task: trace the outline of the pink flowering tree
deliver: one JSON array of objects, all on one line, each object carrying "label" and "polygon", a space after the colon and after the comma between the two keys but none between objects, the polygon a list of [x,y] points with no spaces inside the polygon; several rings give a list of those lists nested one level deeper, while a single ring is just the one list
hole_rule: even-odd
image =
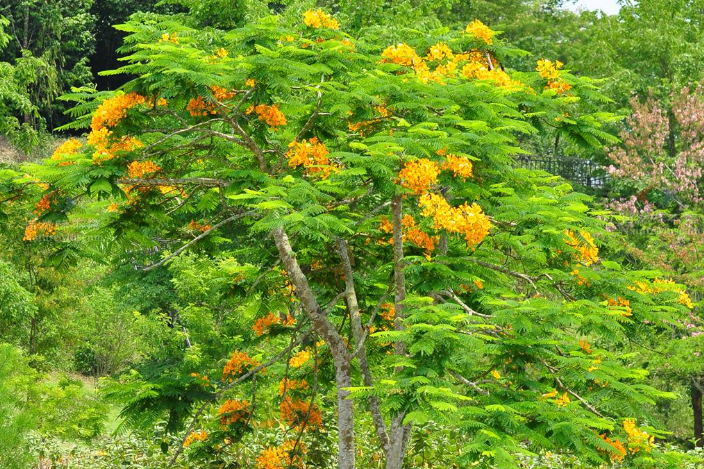
[{"label": "pink flowering tree", "polygon": [[[624,255],[642,268],[654,268],[668,273],[673,279],[687,286],[692,299],[696,302],[704,298],[704,91],[700,85],[695,87],[686,87],[672,94],[668,102],[657,101],[652,95],[643,101],[635,97],[631,101],[633,112],[626,120],[620,135],[622,142],[620,146],[611,149],[609,172],[613,178],[614,191],[621,196],[612,198],[607,205],[619,215],[612,229],[626,235],[616,238]],[[695,441],[698,446],[704,446],[702,415],[702,398],[704,394],[704,335],[701,306],[697,304],[688,319],[672,326],[677,329],[678,341],[653,341],[660,349],[653,359],[659,362],[660,374],[690,387]],[[671,335],[673,328],[663,323],[665,333]]]}]

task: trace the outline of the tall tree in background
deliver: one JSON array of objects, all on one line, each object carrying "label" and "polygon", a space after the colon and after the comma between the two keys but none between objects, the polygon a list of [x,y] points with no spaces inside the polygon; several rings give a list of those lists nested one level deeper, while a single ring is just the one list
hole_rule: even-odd
[{"label": "tall tree in background", "polygon": [[[62,122],[63,104],[55,99],[73,86],[81,86],[91,83],[92,75],[88,65],[88,59],[95,47],[95,37],[92,33],[93,17],[89,12],[94,0],[7,0],[0,8],[0,15],[4,15],[9,21],[6,31],[12,37],[7,46],[0,54],[0,59],[12,64],[24,61],[33,61],[32,68],[33,79],[29,88],[31,102],[40,112],[43,119],[47,121],[49,129]],[[43,122],[37,120],[37,116],[25,112],[23,121],[36,129],[44,127]]]}]

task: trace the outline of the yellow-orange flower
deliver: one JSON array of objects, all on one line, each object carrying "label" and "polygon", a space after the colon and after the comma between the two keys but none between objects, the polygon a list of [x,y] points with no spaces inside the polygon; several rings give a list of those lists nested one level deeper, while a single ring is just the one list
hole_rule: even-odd
[{"label": "yellow-orange flower", "polygon": [[204,441],[207,437],[208,433],[205,431],[199,431],[197,432],[192,432],[188,435],[184,441],[183,446],[186,447],[190,446],[193,442],[198,441]]},{"label": "yellow-orange flower", "polygon": [[289,362],[289,366],[294,368],[298,368],[302,366],[307,363],[310,358],[310,352],[307,350],[300,350],[297,354],[290,358]]},{"label": "yellow-orange flower", "polygon": [[166,33],[162,34],[162,35],[158,42],[171,42],[175,44],[179,44],[179,40],[175,31],[174,33],[170,34],[171,33]]},{"label": "yellow-orange flower", "polygon": [[332,164],[328,156],[329,152],[326,146],[315,137],[310,139],[299,142],[294,141],[289,144],[289,149],[286,155],[288,159],[289,166],[295,168],[299,166],[303,166],[309,175],[320,174],[323,178],[327,178],[330,174],[339,170],[338,167]]},{"label": "yellow-orange flower", "polygon": [[239,400],[229,399],[219,408],[218,413],[220,416],[220,423],[223,425],[230,425],[241,421],[246,422],[249,418],[251,414],[250,403],[246,400]]},{"label": "yellow-orange flower", "polygon": [[246,110],[246,114],[256,113],[260,121],[263,121],[273,129],[276,130],[279,126],[283,126],[287,124],[286,116],[279,110],[279,105],[275,104],[270,106],[265,104],[255,105],[253,105]]},{"label": "yellow-orange flower", "polygon": [[494,31],[492,30],[478,19],[476,19],[466,27],[465,32],[483,41],[488,45],[492,45],[493,41]]},{"label": "yellow-orange flower", "polygon": [[135,106],[147,102],[145,97],[133,92],[128,94],[121,94],[105,100],[96,110],[93,115],[91,122],[91,129],[95,131],[116,126],[120,120],[126,116],[127,110]]},{"label": "yellow-orange flower", "polygon": [[589,233],[583,230],[579,231],[580,238],[571,230],[567,230],[565,233],[569,239],[565,243],[576,250],[575,257],[578,261],[587,266],[592,264],[598,261],[598,250],[592,237]]},{"label": "yellow-orange flower", "polygon": [[249,357],[249,355],[243,352],[238,351],[234,351],[224,367],[222,381],[232,380],[241,374],[241,373],[249,368],[253,368],[259,366],[259,362]]},{"label": "yellow-orange flower", "polygon": [[288,423],[292,427],[300,431],[304,426],[309,432],[322,427],[322,414],[317,405],[313,404],[311,407],[307,401],[293,399],[287,395],[282,401],[280,405],[281,418]]},{"label": "yellow-orange flower", "polygon": [[654,447],[654,437],[643,431],[636,425],[636,421],[633,419],[624,419],[623,426],[624,430],[628,436],[628,447],[633,454],[641,450],[648,452]]},{"label": "yellow-orange flower", "polygon": [[472,248],[480,243],[488,234],[491,228],[491,224],[488,218],[483,212],[480,206],[474,203],[471,206],[466,203],[458,207],[454,207],[450,206],[443,196],[429,193],[421,196],[420,203],[423,216],[432,217],[436,229],[443,229],[449,232],[463,235],[467,243],[468,247]]},{"label": "yellow-orange flower", "polygon": [[131,178],[142,178],[146,175],[159,171],[161,168],[153,162],[148,160],[143,162],[138,161],[134,161],[129,164],[127,169],[128,171],[128,176]]},{"label": "yellow-orange flower", "polygon": [[446,156],[447,161],[443,165],[443,169],[451,171],[456,177],[460,177],[464,180],[472,176],[473,172],[473,167],[472,163],[468,158],[464,157],[460,157],[450,154]]},{"label": "yellow-orange flower", "polygon": [[257,319],[252,327],[253,330],[259,337],[269,332],[269,330],[273,325],[280,324],[280,319],[279,315],[272,312],[270,312],[267,316]]},{"label": "yellow-orange flower", "polygon": [[418,195],[425,193],[430,189],[431,185],[437,183],[438,176],[440,172],[440,167],[437,162],[422,158],[405,164],[399,175],[400,184],[405,187],[411,190]]},{"label": "yellow-orange flower", "polygon": [[330,16],[320,9],[316,10],[309,10],[304,13],[303,21],[305,25],[316,29],[324,27],[329,29],[338,30],[339,28],[339,22],[335,19]]},{"label": "yellow-orange flower", "polygon": [[48,236],[52,236],[56,234],[56,224],[49,222],[40,222],[35,219],[30,221],[26,227],[23,239],[25,241],[32,241],[36,239],[39,235]]},{"label": "yellow-orange flower", "polygon": [[81,142],[74,138],[70,138],[61,144],[53,153],[51,157],[52,160],[60,160],[66,157],[70,157],[76,155],[78,151],[83,145]]},{"label": "yellow-orange flower", "polygon": [[604,434],[599,435],[604,441],[614,448],[615,452],[610,453],[610,458],[617,461],[622,462],[627,453],[626,449],[621,441],[617,439],[616,440],[612,440],[606,436],[605,432]]},{"label": "yellow-orange flower", "polygon": [[630,301],[619,296],[618,299],[608,298],[607,303],[611,310],[613,306],[618,307],[621,312],[622,316],[632,316],[632,310],[630,307]]},{"label": "yellow-orange flower", "polygon": [[404,43],[401,43],[397,45],[388,47],[381,53],[382,62],[388,62],[406,66],[417,66],[424,63],[423,59],[419,56],[413,48]]},{"label": "yellow-orange flower", "polygon": [[300,391],[309,389],[308,383],[304,380],[298,380],[284,378],[280,381],[278,391],[280,396],[284,396],[284,392],[289,393],[293,391]]},{"label": "yellow-orange flower", "polygon": [[437,61],[445,59],[445,58],[450,59],[454,58],[454,54],[447,44],[440,42],[430,47],[426,55],[425,59],[429,61]]},{"label": "yellow-orange flower", "polygon": [[553,62],[545,59],[541,59],[537,61],[536,70],[542,78],[546,79],[548,82],[544,89],[554,89],[559,95],[571,89],[571,85],[570,85],[560,78],[560,70],[563,66],[563,62],[557,61]]},{"label": "yellow-orange flower", "polygon": [[593,352],[591,348],[591,344],[587,341],[582,339],[579,340],[579,345],[580,347],[585,353],[590,354]]},{"label": "yellow-orange flower", "polygon": [[557,398],[555,402],[558,407],[565,407],[570,403],[570,399],[567,392],[566,391],[563,395],[558,398]]}]

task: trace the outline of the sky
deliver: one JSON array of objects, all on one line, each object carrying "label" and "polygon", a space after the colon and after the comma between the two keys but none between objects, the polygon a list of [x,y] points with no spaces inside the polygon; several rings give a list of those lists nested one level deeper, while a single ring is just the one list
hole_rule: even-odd
[{"label": "sky", "polygon": [[617,0],[579,0],[576,4],[568,6],[568,8],[575,11],[580,8],[582,9],[595,10],[603,10],[606,14],[610,15],[615,14],[619,11],[619,6]]}]

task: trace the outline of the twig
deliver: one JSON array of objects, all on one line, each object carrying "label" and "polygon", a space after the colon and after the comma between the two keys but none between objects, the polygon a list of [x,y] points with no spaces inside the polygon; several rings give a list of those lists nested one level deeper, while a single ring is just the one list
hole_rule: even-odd
[{"label": "twig", "polygon": [[192,245],[208,235],[214,230],[227,223],[246,216],[255,214],[256,212],[252,211],[239,214],[229,217],[208,229],[192,240],[190,241],[170,255],[158,262],[142,268],[140,270],[147,272],[157,268],[173,258],[177,256]]}]

